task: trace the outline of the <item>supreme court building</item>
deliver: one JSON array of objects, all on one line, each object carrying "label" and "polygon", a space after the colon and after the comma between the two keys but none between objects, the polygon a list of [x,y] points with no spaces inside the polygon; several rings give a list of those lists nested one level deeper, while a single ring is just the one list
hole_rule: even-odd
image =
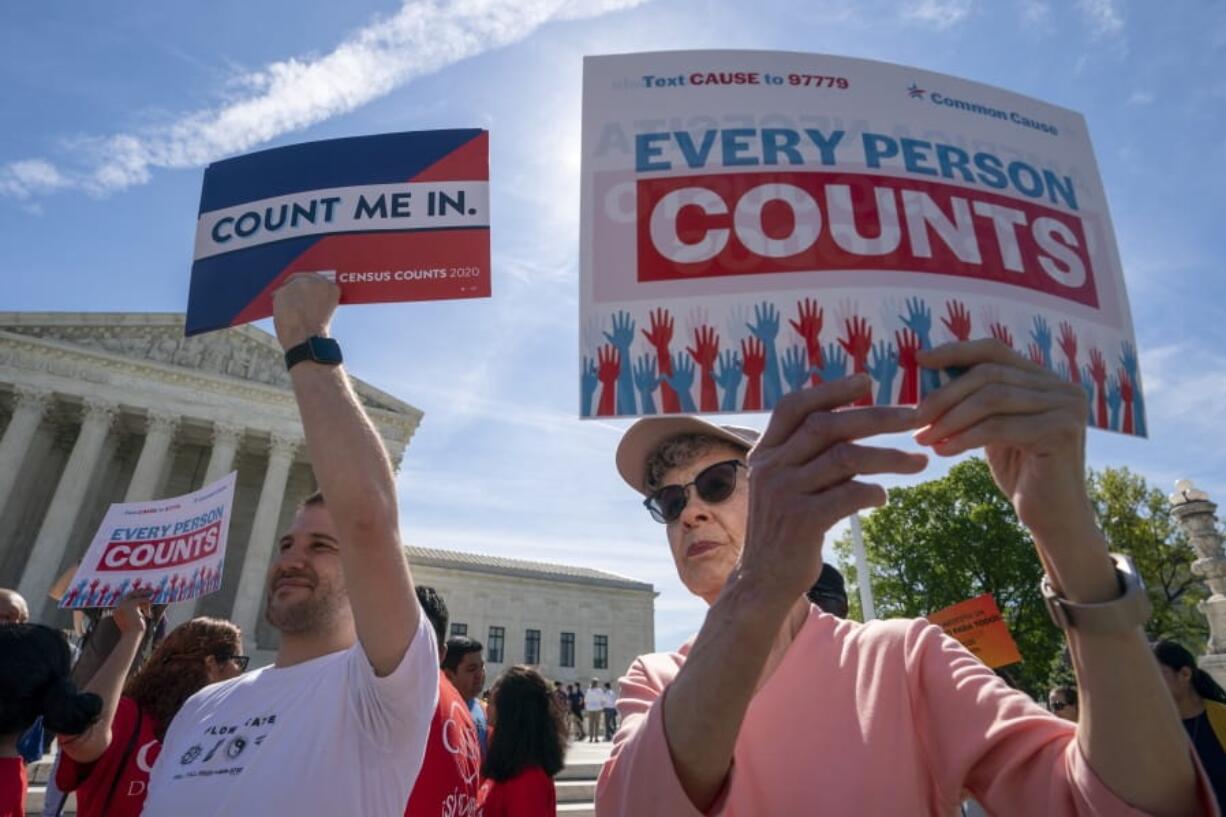
[{"label": "supreme court building", "polygon": [[[258,664],[270,658],[277,635],[262,619],[264,579],[278,533],[288,526],[299,502],[316,488],[279,343],[259,328],[245,326],[184,338],[182,313],[0,313],[0,587],[15,587],[29,600],[32,620],[63,625],[69,620],[45,594],[56,578],[83,554],[110,503],[178,496],[236,470],[238,477],[222,586],[217,593],[172,608],[172,622],[194,614],[228,617],[241,627]],[[431,548],[408,549],[418,582],[437,587],[451,610],[453,629],[487,643],[492,673],[509,663],[535,663],[552,678],[616,680],[634,656],[654,649],[652,585],[599,571],[454,552]],[[355,378],[355,389],[397,467],[421,419],[422,411]]]}]

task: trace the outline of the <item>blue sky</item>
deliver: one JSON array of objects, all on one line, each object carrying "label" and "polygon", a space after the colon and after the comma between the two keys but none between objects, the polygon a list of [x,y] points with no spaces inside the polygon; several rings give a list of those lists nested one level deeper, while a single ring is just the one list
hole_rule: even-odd
[{"label": "blue sky", "polygon": [[[0,29],[0,248],[5,286],[0,309],[175,311],[184,309],[202,169],[208,161],[256,148],[339,136],[445,127],[483,127],[491,130],[494,296],[491,300],[346,308],[333,325],[356,375],[424,409],[426,418],[407,452],[399,483],[407,543],[596,566],[656,584],[658,646],[672,648],[700,625],[703,609],[677,582],[662,534],[613,471],[612,456],[623,423],[576,421],[578,209],[581,61],[584,54],[691,48],[749,48],[822,52],[909,64],[999,86],[1082,112],[1088,121],[1116,228],[1141,354],[1152,436],[1146,441],[1091,431],[1090,465],[1129,465],[1163,488],[1188,475],[1217,499],[1225,498],[1226,312],[1222,182],[1226,177],[1226,3],[1161,4],[1107,0],[869,0],[865,2],[638,2],[631,0],[405,2],[366,0],[337,4],[220,1],[206,4],[6,4]],[[925,476],[940,475],[949,464],[935,461]]]}]

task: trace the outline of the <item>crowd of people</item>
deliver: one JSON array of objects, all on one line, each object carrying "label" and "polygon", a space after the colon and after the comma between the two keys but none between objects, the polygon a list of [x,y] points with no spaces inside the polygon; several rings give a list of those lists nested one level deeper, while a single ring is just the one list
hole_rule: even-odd
[{"label": "crowd of people", "polygon": [[[922,366],[963,371],[914,407],[852,406],[868,395],[871,381],[860,374],[791,393],[778,402],[764,433],[677,415],[643,418],[625,431],[616,453],[617,470],[660,524],[682,583],[710,607],[698,634],[678,650],[637,657],[618,685],[552,683],[530,666],[511,667],[492,682],[487,697],[482,644],[447,634],[447,604],[435,590],[415,584],[400,541],[393,468],[338,359],[307,358],[289,369],[319,490],[304,502],[279,540],[266,579],[264,617],[281,635],[273,664],[248,672],[240,632],[229,622],[197,617],[153,639],[162,618],[147,594],[131,593],[90,632],[109,627],[108,645],[81,678],[62,632],[29,622],[24,599],[0,590],[0,817],[22,814],[26,773],[19,746],[45,747],[39,728],[59,742],[54,786],[75,793],[81,815],[359,814],[536,817],[556,814],[554,784],[571,740],[614,741],[595,791],[599,817],[811,814],[953,814],[970,798],[993,815],[1216,814],[1226,770],[1226,695],[1179,644],[1145,641],[1143,591],[1125,565],[1110,557],[1083,483],[1086,402],[1080,390],[994,341],[960,343],[919,352]],[[918,474],[927,457],[859,441],[901,430],[940,456],[984,446],[995,479],[1031,533],[1047,573],[1044,589],[1056,625],[1065,631],[1077,683],[1051,691],[1048,711],[1011,687],[938,628],[922,620],[851,621],[841,576],[822,561],[822,539],[839,518],[886,501],[883,489],[860,478],[883,473]],[[299,274],[273,295],[276,335],[287,353],[327,334],[339,290],[323,278]]]}]

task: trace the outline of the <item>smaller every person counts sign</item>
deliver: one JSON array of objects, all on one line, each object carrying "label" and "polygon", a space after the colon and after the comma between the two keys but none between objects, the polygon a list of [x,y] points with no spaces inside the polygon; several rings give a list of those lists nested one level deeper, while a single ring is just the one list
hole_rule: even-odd
[{"label": "smaller every person counts sign", "polygon": [[237,473],[233,473],[195,492],[177,498],[111,505],[59,606],[66,609],[114,607],[127,592],[144,588],[152,590],[154,604],[166,604],[194,599],[220,589]]},{"label": "smaller every person counts sign", "polygon": [[197,227],[186,323],[187,336],[271,316],[271,293],[294,272],[314,272],[329,276],[340,286],[342,304],[489,297],[490,291],[488,131],[472,129],[385,134],[314,142],[258,152],[217,162],[206,168]]}]

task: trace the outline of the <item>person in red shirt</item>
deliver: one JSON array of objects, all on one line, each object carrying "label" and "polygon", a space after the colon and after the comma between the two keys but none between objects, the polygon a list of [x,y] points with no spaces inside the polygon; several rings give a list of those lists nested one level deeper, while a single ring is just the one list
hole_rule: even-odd
[{"label": "person in red shirt", "polygon": [[[478,805],[481,757],[476,729],[471,719],[466,701],[441,669],[439,675],[439,700],[430,727],[422,767],[409,798],[405,812],[406,817],[477,817],[480,813]],[[441,596],[431,587],[417,585],[415,589],[419,601],[436,632],[440,663],[445,655],[449,613]]]},{"label": "person in red shirt", "polygon": [[166,729],[185,701],[204,686],[237,676],[246,666],[239,629],[230,622],[208,618],[195,618],[172,630],[124,689],[124,680],[138,651],[147,626],[150,594],[142,590],[125,596],[112,617],[120,633],[117,645],[85,687],[102,698],[101,716],[91,729],[73,737],[60,736],[61,760],[56,773],[56,783],[65,792],[78,791],[78,812],[81,817],[139,817],[144,804],[150,771],[157,758]]},{"label": "person in red shirt", "polygon": [[553,778],[563,767],[568,735],[568,725],[564,716],[553,703],[553,695],[545,678],[531,667],[516,666],[507,670],[496,682],[492,691],[490,712],[493,727],[483,773],[486,779],[481,788],[480,801],[484,817],[556,817],[556,795]]},{"label": "person in red shirt", "polygon": [[89,728],[98,718],[103,704],[98,696],[79,692],[69,677],[71,654],[63,634],[42,625],[0,623],[0,817],[23,817],[27,785],[25,763],[18,753],[17,744],[22,734],[41,716],[47,729],[64,734],[76,734]]}]

